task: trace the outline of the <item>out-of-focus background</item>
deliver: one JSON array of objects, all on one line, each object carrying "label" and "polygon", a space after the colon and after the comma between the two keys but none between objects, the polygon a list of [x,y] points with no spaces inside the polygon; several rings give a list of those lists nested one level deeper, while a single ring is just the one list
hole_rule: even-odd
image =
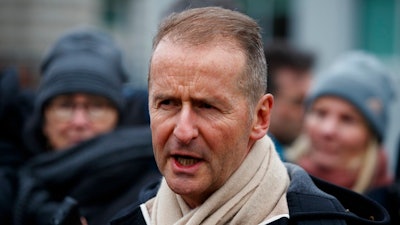
[{"label": "out-of-focus background", "polygon": [[[113,35],[123,50],[126,56],[126,66],[130,72],[132,85],[146,88],[147,70],[151,49],[152,38],[160,21],[171,9],[176,0],[0,0],[0,68],[12,66],[16,68],[20,74],[21,86],[35,89],[39,76],[39,65],[40,61],[50,46],[59,36],[70,28],[82,25],[92,25],[105,29]],[[265,42],[276,38],[285,39],[301,47],[311,50],[317,56],[316,74],[347,50],[358,49],[369,51],[379,57],[388,67],[392,73],[393,83],[399,93],[400,81],[400,0],[241,0],[233,0],[238,9],[256,19],[262,27]],[[392,121],[386,143],[388,151],[393,155],[397,154],[397,146],[400,132],[400,96],[392,110]],[[394,162],[390,162],[392,167]],[[389,157],[393,159],[398,157]]]}]

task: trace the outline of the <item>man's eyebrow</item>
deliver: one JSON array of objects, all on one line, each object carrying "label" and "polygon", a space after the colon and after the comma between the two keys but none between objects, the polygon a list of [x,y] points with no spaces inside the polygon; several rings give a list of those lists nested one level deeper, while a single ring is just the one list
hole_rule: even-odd
[{"label": "man's eyebrow", "polygon": [[191,102],[192,101],[196,103],[211,103],[209,104],[220,102],[220,99],[216,97],[209,98],[205,97],[196,98],[195,96],[195,98],[191,98]]},{"label": "man's eyebrow", "polygon": [[[190,101],[191,101],[195,103],[202,103],[200,102],[209,103],[214,103],[223,102],[223,99],[217,96],[203,97],[199,97],[193,96],[195,97],[190,97]],[[178,100],[180,101],[181,99],[169,94],[155,94],[152,99],[156,101],[165,99],[174,100]]]},{"label": "man's eyebrow", "polygon": [[168,99],[172,99],[175,98],[171,96],[173,95],[165,94],[156,94],[151,97],[155,100]]}]

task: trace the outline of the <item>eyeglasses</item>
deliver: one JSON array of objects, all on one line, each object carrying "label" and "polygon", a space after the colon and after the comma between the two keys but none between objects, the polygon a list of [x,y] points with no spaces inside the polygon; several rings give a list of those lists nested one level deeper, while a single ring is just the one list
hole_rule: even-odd
[{"label": "eyeglasses", "polygon": [[58,96],[50,102],[46,109],[50,116],[55,119],[61,122],[66,122],[71,120],[78,109],[83,110],[90,121],[94,122],[103,120],[108,118],[111,114],[117,112],[114,106],[106,99],[101,97],[97,97],[87,98],[85,102],[81,102],[77,103],[72,97],[66,96]]}]

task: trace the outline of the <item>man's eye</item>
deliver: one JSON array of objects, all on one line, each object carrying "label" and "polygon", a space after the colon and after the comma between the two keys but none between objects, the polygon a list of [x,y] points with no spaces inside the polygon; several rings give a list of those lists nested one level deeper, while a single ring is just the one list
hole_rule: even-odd
[{"label": "man's eye", "polygon": [[209,109],[213,109],[215,107],[213,105],[206,103],[200,103],[199,106],[199,108]]},{"label": "man's eye", "polygon": [[164,101],[160,101],[159,105],[162,105],[160,106],[166,105],[167,106],[172,104],[171,101],[172,100],[162,100]]},{"label": "man's eye", "polygon": [[163,100],[158,103],[158,107],[166,109],[169,109],[178,105],[179,104],[175,101],[168,99],[164,100]]},{"label": "man's eye", "polygon": [[298,99],[292,99],[292,104],[298,106],[302,106],[304,103],[304,99],[296,98]]}]

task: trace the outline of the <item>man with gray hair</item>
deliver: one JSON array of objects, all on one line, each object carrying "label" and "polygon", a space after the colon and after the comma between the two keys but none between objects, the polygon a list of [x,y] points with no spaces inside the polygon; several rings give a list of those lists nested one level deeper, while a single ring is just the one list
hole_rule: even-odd
[{"label": "man with gray hair", "polygon": [[382,207],[359,195],[312,178],[299,167],[283,163],[276,152],[272,141],[266,134],[269,127],[273,96],[265,93],[266,87],[266,64],[259,26],[254,20],[241,13],[217,7],[207,7],[187,10],[170,16],[161,24],[153,43],[153,53],[150,63],[148,83],[149,91],[149,105],[154,155],[159,169],[163,176],[162,181],[148,200],[120,214],[111,224],[145,224],[162,225],[179,224],[316,224],[389,224],[388,214]]}]

